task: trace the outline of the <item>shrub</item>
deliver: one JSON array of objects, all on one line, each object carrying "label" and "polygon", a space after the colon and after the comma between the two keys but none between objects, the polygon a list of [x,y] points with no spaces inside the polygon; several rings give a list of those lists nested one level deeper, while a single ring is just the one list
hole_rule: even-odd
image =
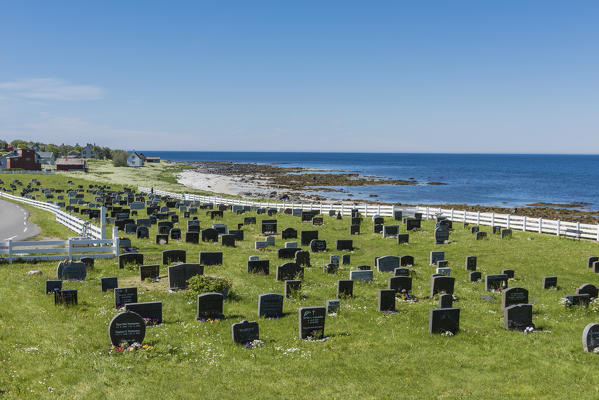
[{"label": "shrub", "polygon": [[188,279],[188,287],[185,295],[191,300],[195,300],[199,294],[208,293],[208,292],[227,293],[232,286],[232,282],[229,280],[224,278],[201,275],[196,275]]},{"label": "shrub", "polygon": [[127,166],[127,163],[128,153],[122,150],[113,150],[112,155],[113,165],[116,167],[122,167]]}]

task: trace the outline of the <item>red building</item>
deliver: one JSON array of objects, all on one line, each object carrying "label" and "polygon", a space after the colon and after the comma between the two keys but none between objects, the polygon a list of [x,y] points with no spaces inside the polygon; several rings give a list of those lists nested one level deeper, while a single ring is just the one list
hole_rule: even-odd
[{"label": "red building", "polygon": [[87,168],[86,161],[81,158],[74,158],[66,157],[57,159],[55,163],[57,171],[80,171],[87,172]]},{"label": "red building", "polygon": [[6,169],[17,169],[15,168],[26,170],[41,170],[41,165],[34,150],[26,149],[18,149],[16,155],[7,157]]}]

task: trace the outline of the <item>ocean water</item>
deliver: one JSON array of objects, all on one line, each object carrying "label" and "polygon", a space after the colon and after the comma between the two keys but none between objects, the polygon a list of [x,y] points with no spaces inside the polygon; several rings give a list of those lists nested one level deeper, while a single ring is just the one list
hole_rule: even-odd
[{"label": "ocean water", "polygon": [[[599,155],[536,155],[514,154],[465,154],[315,153],[259,152],[204,152],[144,151],[146,155],[159,156],[163,159],[177,161],[227,161],[249,163],[272,164],[318,169],[353,171],[366,175],[407,180],[413,178],[419,182],[441,182],[446,185],[436,186],[431,185],[401,186],[386,185],[343,188],[346,193],[327,193],[326,196],[346,199],[351,192],[353,199],[364,199],[417,204],[463,203],[496,206],[521,206],[535,202],[565,203],[582,202],[591,204],[586,208],[599,209]],[[371,193],[379,197],[370,199]]]}]

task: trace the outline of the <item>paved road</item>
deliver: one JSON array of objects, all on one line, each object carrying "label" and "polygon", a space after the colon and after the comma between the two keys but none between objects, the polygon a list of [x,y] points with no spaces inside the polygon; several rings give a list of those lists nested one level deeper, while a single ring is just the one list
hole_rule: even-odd
[{"label": "paved road", "polygon": [[29,213],[24,209],[16,204],[4,200],[0,200],[0,241],[11,240],[24,240],[40,233],[40,230],[38,226],[28,221]]}]

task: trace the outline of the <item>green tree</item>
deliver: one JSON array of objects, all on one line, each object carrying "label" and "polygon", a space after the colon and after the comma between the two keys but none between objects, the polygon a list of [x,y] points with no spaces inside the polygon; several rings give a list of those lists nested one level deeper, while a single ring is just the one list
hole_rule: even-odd
[{"label": "green tree", "polygon": [[128,153],[122,150],[113,150],[112,154],[113,165],[116,167],[123,167],[127,166],[127,163]]}]

